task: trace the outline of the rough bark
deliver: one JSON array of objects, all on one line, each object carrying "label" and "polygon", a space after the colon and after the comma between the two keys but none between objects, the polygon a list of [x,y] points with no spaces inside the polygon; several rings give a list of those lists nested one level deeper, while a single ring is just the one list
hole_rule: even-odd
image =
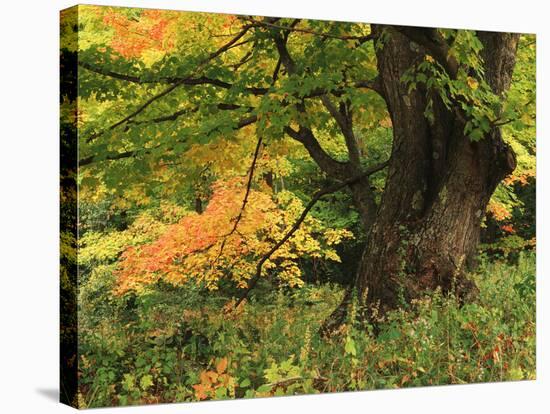
[{"label": "rough bark", "polygon": [[[368,234],[366,246],[358,268],[355,286],[360,304],[364,305],[368,315],[381,314],[439,287],[445,293],[453,291],[464,299],[475,293],[475,285],[466,277],[466,271],[473,262],[479,239],[481,222],[488,202],[498,183],[515,168],[515,156],[510,147],[504,143],[499,128],[493,128],[480,142],[473,142],[464,135],[464,117],[460,115],[460,108],[450,111],[434,97],[434,122],[430,123],[424,116],[427,101],[425,91],[419,89],[409,92],[401,80],[403,73],[427,53],[440,60],[447,57],[436,50],[442,39],[431,40],[432,31],[373,26],[375,36],[384,30],[390,33],[382,48],[377,49],[379,78],[393,125],[393,145],[385,190],[375,218]],[[486,79],[495,93],[501,94],[509,87],[514,65],[518,36],[514,34],[485,32],[477,34],[484,45],[483,54]],[[347,303],[351,296],[348,291],[342,304],[325,323],[323,330],[329,332],[342,323]],[[454,67],[455,63],[445,60],[444,64]]]}]

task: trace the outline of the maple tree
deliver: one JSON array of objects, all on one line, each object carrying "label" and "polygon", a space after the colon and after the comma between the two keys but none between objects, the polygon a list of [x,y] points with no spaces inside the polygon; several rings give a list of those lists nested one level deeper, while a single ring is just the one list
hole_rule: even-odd
[{"label": "maple tree", "polygon": [[[264,274],[272,270],[290,285],[300,285],[296,256],[318,255],[338,259],[330,245],[350,235],[302,212],[331,193],[342,192],[358,217],[358,236],[366,242],[354,283],[361,302],[385,311],[395,308],[403,295],[408,302],[437,287],[467,297],[474,290],[465,273],[475,257],[486,210],[497,220],[506,221],[521,202],[513,196],[517,185],[526,185],[534,175],[534,37],[527,35],[317,21],[83,6],[78,8],[78,39],[62,51],[67,60],[78,52],[78,74],[79,181],[83,194],[90,199],[110,196],[123,206],[163,199],[194,204],[196,212],[170,225],[156,239],[124,251],[120,264],[120,292],[151,283],[161,278],[177,285],[192,279],[213,287],[223,276],[248,290],[263,273],[255,264],[278,242],[285,240],[265,261]],[[313,171],[309,185],[303,183],[296,196],[281,190],[308,168]],[[328,325],[341,324],[345,309],[345,305],[336,310]],[[276,204],[284,196],[293,207],[285,210]],[[510,223],[503,223],[503,231],[513,233]]]}]

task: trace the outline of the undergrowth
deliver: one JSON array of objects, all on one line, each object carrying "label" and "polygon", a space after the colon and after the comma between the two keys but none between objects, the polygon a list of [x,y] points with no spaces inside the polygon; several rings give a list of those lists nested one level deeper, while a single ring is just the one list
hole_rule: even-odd
[{"label": "undergrowth", "polygon": [[354,303],[348,321],[336,335],[327,340],[317,334],[318,327],[340,301],[344,290],[340,286],[307,284],[300,289],[274,290],[268,286],[259,287],[253,296],[235,311],[230,311],[235,301],[219,293],[206,295],[197,288],[176,289],[168,287],[144,293],[139,296],[112,297],[107,288],[114,283],[109,268],[100,269],[92,275],[80,294],[79,376],[80,380],[79,402],[82,407],[187,401],[359,390],[531,379],[535,379],[535,258],[533,254],[522,254],[514,264],[484,260],[473,277],[480,291],[477,301],[460,306],[456,298],[436,292],[385,316],[375,336],[370,325],[356,322]]}]

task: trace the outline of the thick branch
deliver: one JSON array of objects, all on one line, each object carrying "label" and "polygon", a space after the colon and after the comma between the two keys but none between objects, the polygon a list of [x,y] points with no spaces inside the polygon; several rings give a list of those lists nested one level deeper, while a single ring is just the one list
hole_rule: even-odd
[{"label": "thick branch", "polygon": [[[187,86],[210,85],[216,86],[225,89],[231,89],[234,85],[228,82],[218,79],[203,76],[194,78],[192,77],[181,78],[173,77],[167,77],[156,80],[145,79],[141,77],[110,71],[98,66],[85,62],[79,61],[80,66],[92,72],[116,79],[141,84],[178,84]],[[244,90],[254,95],[260,96],[266,94],[268,90],[267,88],[255,87],[246,87]]]},{"label": "thick branch", "polygon": [[273,83],[274,85],[278,78],[280,69],[281,67],[281,60],[280,57],[277,61],[272,77],[272,85]]},{"label": "thick branch", "polygon": [[394,28],[399,32],[426,49],[431,56],[445,69],[451,79],[455,79],[458,72],[458,63],[454,56],[449,54],[449,45],[437,29],[401,26],[395,26]]},{"label": "thick branch", "polygon": [[[159,123],[169,121],[173,121],[183,115],[195,113],[199,110],[199,107],[189,108],[183,109],[176,111],[171,114],[157,117],[149,119],[139,120],[132,120],[128,121],[128,124],[144,124]],[[216,109],[223,110],[232,110],[245,109],[248,111],[255,109],[251,107],[244,107],[239,105],[233,104],[220,103],[216,105]]]},{"label": "thick branch", "polygon": [[351,114],[346,113],[345,105],[341,104],[340,109],[336,108],[328,95],[322,95],[321,100],[325,107],[336,121],[345,139],[346,147],[347,147],[350,161],[354,166],[358,167],[360,164],[360,153],[356,138],[353,129]]},{"label": "thick branch", "polygon": [[[132,150],[126,151],[120,153],[116,152],[110,153],[105,156],[100,160],[116,160],[133,157],[140,151],[147,151],[145,150]],[[97,161],[97,156],[89,156],[79,160],[79,166],[85,166],[93,163]]]},{"label": "thick branch", "polygon": [[80,60],[78,62],[79,66],[89,71],[108,77],[129,82],[141,84],[152,83],[174,83],[173,81],[166,78],[158,81],[150,80],[145,80],[137,76],[123,74],[105,69]]},{"label": "thick branch", "polygon": [[304,146],[310,155],[320,168],[324,172],[330,177],[341,180],[348,178],[352,173],[349,163],[338,161],[331,157],[321,146],[309,128],[302,127],[297,131],[288,126],[284,128],[284,132]]},{"label": "thick branch", "polygon": [[289,231],[265,254],[261,258],[258,262],[256,267],[256,271],[247,288],[235,304],[235,308],[237,308],[255,286],[261,276],[262,268],[265,262],[287,241],[288,241],[299,228],[307,216],[309,212],[322,197],[340,190],[345,187],[355,183],[361,179],[381,170],[387,166],[388,162],[387,161],[369,168],[369,169],[360,174],[336,184],[333,185],[320,190],[314,195],[301,214]]},{"label": "thick branch", "polygon": [[[189,109],[184,109],[176,111],[171,114],[143,120],[132,120],[128,121],[128,124],[145,124],[158,123],[175,120],[183,115],[194,113],[198,111],[198,108],[191,108]],[[129,129],[129,125],[126,128]]]},{"label": "thick branch", "polygon": [[170,86],[159,93],[153,96],[146,101],[141,105],[134,111],[119,121],[113,124],[105,130],[101,131],[98,133],[89,136],[86,140],[87,144],[100,136],[107,131],[116,129],[119,126],[129,121],[142,112],[149,106],[154,102],[163,97],[167,95],[183,83],[175,83]]},{"label": "thick branch", "polygon": [[355,82],[355,87],[358,88],[364,88],[369,89],[377,93],[384,99],[386,99],[380,78],[378,76],[373,79],[369,80],[363,80]]},{"label": "thick branch", "polygon": [[279,36],[275,36],[274,41],[282,63],[286,69],[288,73],[292,75],[296,73],[296,66],[294,61],[290,55],[287,48],[286,43],[286,37]]},{"label": "thick branch", "polygon": [[[288,126],[284,128],[285,133],[304,145],[307,150],[314,160],[327,175],[342,180],[351,176],[349,169],[349,164],[340,162],[334,159],[327,153],[323,149],[315,137],[311,129],[300,124],[300,129],[297,131]],[[296,73],[296,66],[288,51],[286,43],[286,38],[279,35],[275,35],[274,39],[281,61],[288,73],[291,75]],[[302,101],[296,105],[298,111],[305,114],[305,106]]]}]

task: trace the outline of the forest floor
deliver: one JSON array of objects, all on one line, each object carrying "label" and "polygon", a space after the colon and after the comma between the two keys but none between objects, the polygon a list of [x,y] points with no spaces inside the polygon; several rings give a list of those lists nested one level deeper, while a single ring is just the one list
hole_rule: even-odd
[{"label": "forest floor", "polygon": [[526,252],[513,264],[500,261],[483,261],[478,271],[472,275],[481,293],[475,302],[460,306],[455,298],[436,293],[387,315],[379,324],[379,332],[374,336],[372,326],[354,322],[357,309],[352,305],[349,321],[330,339],[321,338],[316,331],[322,322],[338,304],[343,294],[343,287],[331,284],[309,284],[297,289],[275,289],[265,283],[235,311],[230,311],[235,300],[219,292],[206,293],[194,288],[168,288],[144,293],[134,298],[103,300],[100,306],[80,310],[80,324],[79,401],[82,407],[170,402],[343,391],[530,379],[535,379],[535,256]]}]

